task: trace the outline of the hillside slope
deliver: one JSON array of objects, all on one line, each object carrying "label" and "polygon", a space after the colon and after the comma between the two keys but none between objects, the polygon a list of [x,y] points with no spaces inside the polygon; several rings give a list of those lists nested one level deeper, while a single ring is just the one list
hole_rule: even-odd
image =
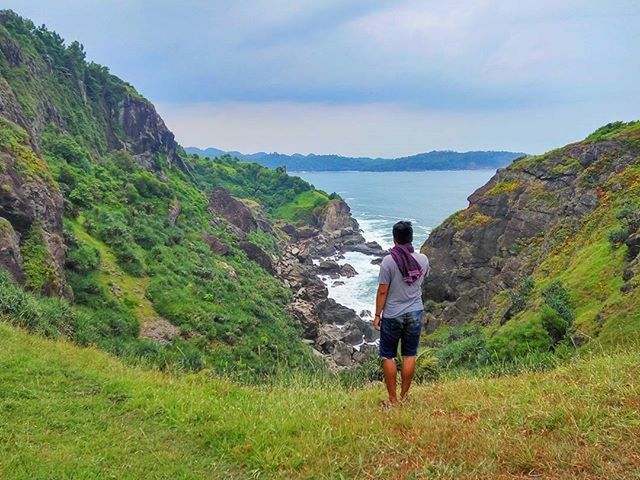
[{"label": "hillside slope", "polygon": [[[349,366],[358,353],[353,346],[369,333],[355,313],[342,307],[343,334],[324,311],[341,309],[327,301],[326,287],[317,288],[310,253],[287,256],[302,235],[333,253],[346,244],[364,243],[345,203],[282,171],[224,157],[212,161],[185,154],[152,105],[127,83],[109,73],[108,68],[86,61],[81,43],[66,44],[60,36],[10,11],[0,11],[0,268],[29,293],[54,298],[38,300],[13,288],[0,271],[0,296],[6,300],[1,310],[20,318],[24,326],[53,335],[63,334],[84,344],[92,343],[128,358],[142,359],[160,366],[196,370],[207,367],[245,377],[264,379],[284,369],[317,370],[325,367],[319,355],[333,363],[339,352],[340,365]],[[316,347],[316,353],[302,342],[302,335]],[[304,294],[307,298],[302,310],[296,296]],[[319,347],[319,334],[331,335]]]},{"label": "hillside slope", "polygon": [[476,350],[467,352],[471,362],[487,354],[500,359],[509,359],[529,352],[554,350],[566,346],[580,346],[595,338],[603,345],[635,342],[640,336],[640,182],[640,122],[619,122],[603,127],[584,140],[539,156],[522,158],[501,171],[469,197],[469,207],[453,215],[434,231],[422,248],[432,259],[432,273],[425,283],[424,292],[429,311],[429,329],[466,325],[484,325],[486,345],[475,344]]},{"label": "hillside slope", "polygon": [[305,385],[300,382],[268,389],[243,387],[204,374],[178,377],[127,367],[104,353],[32,336],[0,324],[0,477],[5,479],[62,478],[392,478],[561,478],[566,479],[631,478],[640,471],[640,387],[638,383],[640,356],[632,352],[581,360],[549,373],[485,380],[457,380],[414,389],[410,403],[389,412],[379,410],[380,388],[346,391],[332,384]]},{"label": "hillside slope", "polygon": [[493,169],[505,166],[514,159],[526,155],[522,153],[500,151],[475,151],[465,152],[443,151],[432,151],[404,157],[392,158],[350,157],[336,155],[310,154],[306,155],[298,154],[288,155],[275,152],[271,153],[260,152],[251,154],[245,154],[235,151],[225,152],[215,148],[200,149],[195,147],[188,147],[184,149],[189,153],[212,158],[226,154],[244,161],[255,162],[270,168],[284,167],[291,171],[411,171]]}]

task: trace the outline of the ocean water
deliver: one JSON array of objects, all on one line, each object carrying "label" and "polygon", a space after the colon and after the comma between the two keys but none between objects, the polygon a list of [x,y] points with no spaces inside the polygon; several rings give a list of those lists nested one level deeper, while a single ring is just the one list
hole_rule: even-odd
[{"label": "ocean water", "polygon": [[[392,225],[399,220],[411,220],[414,226],[414,245],[417,249],[424,243],[432,229],[453,213],[468,206],[467,197],[491,178],[495,172],[487,170],[464,171],[392,172],[289,172],[300,177],[328,193],[336,192],[350,205],[353,215],[357,220],[367,241],[377,241],[384,249],[392,247]],[[358,313],[362,311],[374,311],[379,266],[371,264],[371,257],[355,252],[348,252],[343,259],[337,259],[339,264],[350,263],[359,274],[351,279],[340,277],[339,284],[327,277],[323,279],[329,290],[329,296],[338,302],[353,309]]]}]

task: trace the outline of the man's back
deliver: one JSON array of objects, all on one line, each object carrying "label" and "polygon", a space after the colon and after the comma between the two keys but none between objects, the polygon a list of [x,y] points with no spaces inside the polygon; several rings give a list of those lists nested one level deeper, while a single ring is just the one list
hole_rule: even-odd
[{"label": "man's back", "polygon": [[380,266],[379,283],[389,285],[388,293],[383,313],[384,317],[390,318],[394,318],[409,312],[421,310],[423,309],[421,288],[424,277],[429,274],[429,262],[425,254],[414,252],[412,255],[421,267],[422,273],[419,279],[414,282],[410,285],[406,283],[396,263],[391,255],[385,256]]}]

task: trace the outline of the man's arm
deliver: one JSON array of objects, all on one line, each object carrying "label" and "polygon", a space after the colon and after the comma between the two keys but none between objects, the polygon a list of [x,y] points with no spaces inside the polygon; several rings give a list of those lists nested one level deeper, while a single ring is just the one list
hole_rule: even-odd
[{"label": "man's arm", "polygon": [[374,318],[373,325],[376,330],[380,330],[381,318],[382,313],[385,305],[388,293],[389,288],[389,284],[380,283],[378,287],[376,299],[375,317]]}]

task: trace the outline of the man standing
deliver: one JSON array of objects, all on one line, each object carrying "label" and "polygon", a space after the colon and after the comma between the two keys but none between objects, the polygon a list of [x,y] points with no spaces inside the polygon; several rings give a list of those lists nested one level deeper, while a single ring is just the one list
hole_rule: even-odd
[{"label": "man standing", "polygon": [[395,360],[400,342],[402,359],[400,400],[406,399],[415,371],[415,362],[422,326],[423,308],[421,286],[424,278],[429,272],[429,263],[426,255],[415,252],[412,245],[413,237],[413,230],[411,222],[399,221],[393,227],[394,246],[382,262],[380,268],[375,315],[373,326],[380,331],[380,356],[382,360],[385,382],[389,399],[383,402],[383,407],[389,407],[398,403],[396,388],[397,369]]}]

